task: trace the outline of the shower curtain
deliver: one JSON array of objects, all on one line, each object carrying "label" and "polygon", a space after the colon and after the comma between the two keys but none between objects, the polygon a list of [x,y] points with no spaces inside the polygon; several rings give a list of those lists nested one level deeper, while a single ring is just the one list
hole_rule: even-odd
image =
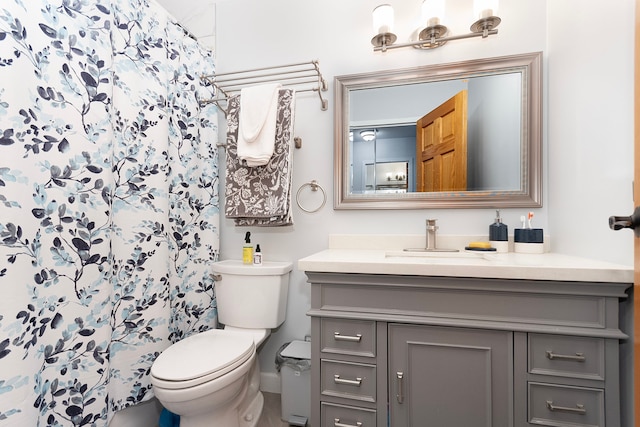
[{"label": "shower curtain", "polygon": [[216,327],[216,306],[209,266],[218,258],[219,216],[215,105],[200,107],[198,100],[211,94],[198,77],[213,72],[213,55],[189,37],[151,0],[2,0],[0,12],[0,426],[107,426],[114,411],[147,400],[153,396],[148,374],[154,358],[169,345],[193,333]]}]

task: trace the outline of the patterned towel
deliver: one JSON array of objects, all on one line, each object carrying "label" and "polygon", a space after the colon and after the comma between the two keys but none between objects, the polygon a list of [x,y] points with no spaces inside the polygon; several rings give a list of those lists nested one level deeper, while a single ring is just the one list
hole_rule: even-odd
[{"label": "patterned towel", "polygon": [[237,154],[238,124],[240,105],[240,95],[235,95],[228,100],[226,162],[225,207],[226,218],[233,218],[236,226],[278,226],[293,225],[292,211],[291,184],[293,125],[293,116],[295,104],[295,91],[291,89],[280,89],[278,99],[274,152],[268,163],[262,166],[250,167],[240,161]]}]

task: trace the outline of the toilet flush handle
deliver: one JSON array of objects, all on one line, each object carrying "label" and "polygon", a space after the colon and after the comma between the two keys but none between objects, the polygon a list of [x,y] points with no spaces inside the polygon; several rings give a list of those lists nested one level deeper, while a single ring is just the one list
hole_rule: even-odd
[{"label": "toilet flush handle", "polygon": [[221,281],[222,278],[221,275],[217,274],[212,274],[211,277],[212,277],[214,281]]}]

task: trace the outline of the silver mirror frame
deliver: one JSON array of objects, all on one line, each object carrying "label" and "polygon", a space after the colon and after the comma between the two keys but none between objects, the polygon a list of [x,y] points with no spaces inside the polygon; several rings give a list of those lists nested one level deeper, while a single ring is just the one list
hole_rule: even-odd
[{"label": "silver mirror frame", "polygon": [[[525,54],[400,69],[339,76],[335,77],[334,150],[334,209],[417,209],[440,208],[531,208],[542,206],[542,52]],[[353,90],[389,86],[401,83],[420,83],[497,73],[522,71],[523,103],[521,189],[514,191],[477,191],[387,194],[349,194],[349,92]]]}]

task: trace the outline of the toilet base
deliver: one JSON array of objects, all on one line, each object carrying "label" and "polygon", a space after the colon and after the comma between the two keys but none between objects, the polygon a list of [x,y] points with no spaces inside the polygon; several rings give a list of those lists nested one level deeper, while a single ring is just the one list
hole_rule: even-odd
[{"label": "toilet base", "polygon": [[263,408],[264,404],[264,397],[262,392],[258,391],[244,412],[240,414],[239,421],[239,427],[256,427],[262,413]]},{"label": "toilet base", "polygon": [[198,416],[182,416],[180,420],[180,427],[210,427],[214,426],[227,427],[256,427],[261,416],[264,404],[264,398],[262,393],[258,392],[248,404],[242,413],[240,409],[229,411],[223,415],[219,413],[211,414],[202,414]]},{"label": "toilet base", "polygon": [[251,362],[250,370],[245,377],[239,378],[237,384],[242,390],[240,394],[235,398],[235,403],[225,404],[226,409],[219,410],[192,415],[182,414],[180,420],[180,427],[256,427],[262,413],[264,404],[264,397],[259,388],[260,373],[257,357],[254,356]]}]

